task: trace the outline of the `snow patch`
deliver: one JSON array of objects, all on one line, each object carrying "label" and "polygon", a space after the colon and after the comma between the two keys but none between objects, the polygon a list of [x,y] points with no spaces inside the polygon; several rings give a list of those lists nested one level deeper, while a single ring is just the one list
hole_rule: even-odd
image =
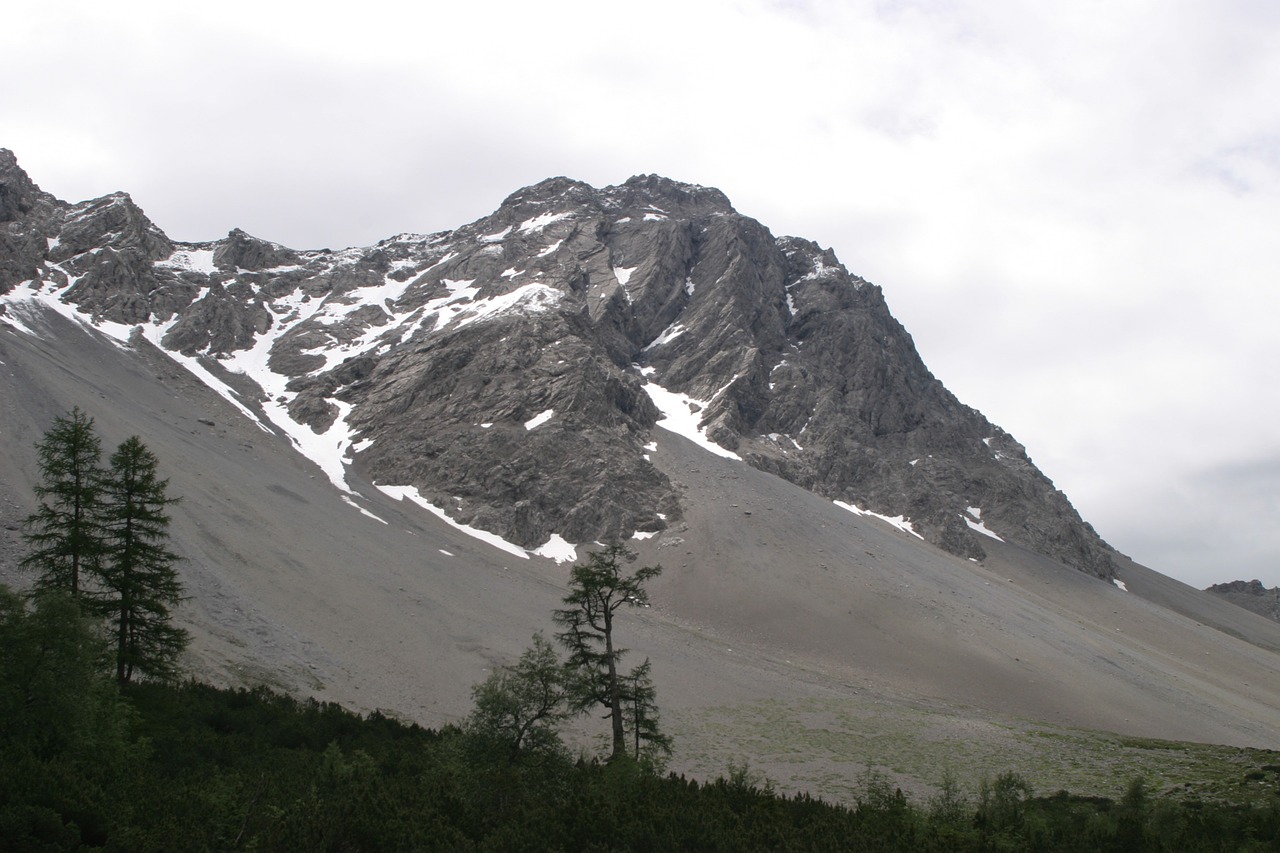
[{"label": "snow patch", "polygon": [[30,309],[30,303],[16,302],[5,302],[0,296],[0,304],[6,305],[7,310],[0,317],[0,322],[5,323],[16,330],[32,337],[39,338],[40,336],[36,331],[21,320],[18,315],[22,313],[29,314],[28,319],[32,319]]},{"label": "snow patch", "polygon": [[1124,592],[1128,592],[1127,585],[1122,581],[1113,577],[1112,581],[1115,586]]},{"label": "snow patch", "polygon": [[645,347],[643,351],[647,351],[664,345],[678,337],[686,331],[685,325],[679,322],[675,322],[668,327],[656,338]]},{"label": "snow patch", "polygon": [[555,560],[557,563],[572,562],[577,561],[576,546],[568,542],[560,534],[551,534],[548,541],[531,552],[535,555]]},{"label": "snow patch", "polygon": [[180,249],[174,251],[169,257],[157,263],[158,266],[187,270],[208,275],[215,273],[217,269],[214,264],[214,249]]},{"label": "snow patch", "polygon": [[498,232],[481,236],[477,238],[480,243],[491,244],[499,243],[507,237],[513,229],[512,226],[508,227]]},{"label": "snow patch", "polygon": [[903,516],[890,517],[857,507],[851,504],[834,500],[834,504],[859,516],[869,516],[885,522],[900,530],[923,540],[923,536],[915,531],[910,521]]},{"label": "snow patch", "polygon": [[838,267],[827,266],[821,257],[813,258],[813,266],[811,271],[798,281],[811,280],[815,280],[840,271]]},{"label": "snow patch", "polygon": [[701,414],[711,403],[696,400],[685,394],[669,391],[654,383],[646,383],[643,387],[662,414],[657,423],[661,427],[684,437],[716,455],[740,461],[739,455],[712,442],[700,427]]},{"label": "snow patch", "polygon": [[527,313],[540,313],[552,310],[559,304],[562,295],[556,290],[548,286],[534,283],[522,287],[508,293],[483,300],[477,300],[458,312],[455,318],[459,328],[480,320],[517,310],[521,310]]},{"label": "snow patch", "polygon": [[555,413],[554,409],[549,409],[542,412],[525,422],[524,427],[530,431],[540,426],[548,421],[553,417]]},{"label": "snow patch", "polygon": [[387,521],[356,503],[349,495],[342,495],[343,501],[356,509],[365,515],[385,525],[390,525]]},{"label": "snow patch", "polygon": [[784,439],[789,442],[798,450],[803,450],[803,447],[799,445],[794,438],[785,434],[775,433],[771,433],[764,437],[776,444],[782,444]]},{"label": "snow patch", "polygon": [[614,267],[612,271],[619,284],[625,287],[628,283],[632,275],[638,267],[625,268],[623,267]]},{"label": "snow patch", "polygon": [[974,531],[999,541],[1005,541],[998,535],[989,529],[980,521],[975,521],[967,516],[963,515],[961,516],[969,528]]},{"label": "snow patch", "polygon": [[473,299],[479,292],[479,288],[473,287],[475,279],[465,280],[441,279],[441,283],[444,284],[450,295],[446,298],[452,301],[464,299]]},{"label": "snow patch", "polygon": [[556,222],[568,218],[572,215],[566,211],[559,213],[544,213],[524,221],[518,227],[519,232],[526,234],[539,232],[548,226]]},{"label": "snow patch", "polygon": [[440,508],[435,506],[421,496],[416,487],[380,485],[375,483],[376,488],[393,498],[400,500],[408,499],[432,513],[446,523],[462,532],[496,548],[523,559],[528,559],[527,551],[495,534],[454,521]]},{"label": "snow patch", "polygon": [[639,540],[647,540],[657,535],[656,531],[651,532],[645,531],[635,531],[632,536],[632,539]]}]

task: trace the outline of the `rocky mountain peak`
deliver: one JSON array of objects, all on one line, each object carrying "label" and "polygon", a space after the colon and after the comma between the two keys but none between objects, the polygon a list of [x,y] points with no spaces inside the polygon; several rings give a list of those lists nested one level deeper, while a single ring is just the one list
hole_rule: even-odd
[{"label": "rocky mountain peak", "polygon": [[1263,596],[1275,591],[1266,588],[1259,579],[1254,579],[1249,581],[1238,580],[1212,585],[1205,591],[1217,593],[1235,593],[1258,596]]},{"label": "rocky mountain peak", "polygon": [[56,238],[56,245],[50,248],[50,259],[59,262],[102,248],[108,248],[117,252],[137,253],[147,261],[154,262],[166,258],[173,252],[174,244],[146,215],[127,192],[117,192],[72,206],[65,210]]},{"label": "rocky mountain peak", "polygon": [[0,148],[0,223],[12,222],[30,214],[37,203],[44,199],[53,200],[38,187],[18,164],[17,159],[12,151]]},{"label": "rocky mountain peak", "polygon": [[632,176],[620,186],[606,188],[605,192],[626,208],[653,208],[654,213],[685,216],[706,215],[715,213],[730,214],[735,212],[728,198],[720,190],[682,182],[654,174]]},{"label": "rocky mountain peak", "polygon": [[251,236],[238,227],[229,232],[226,238],[218,242],[213,254],[213,264],[220,269],[258,271],[297,264],[301,261],[297,253],[280,245]]},{"label": "rocky mountain peak", "polygon": [[1280,621],[1280,587],[1266,588],[1259,579],[1248,581],[1238,580],[1212,585],[1206,591],[1274,621]]},{"label": "rocky mountain peak", "polygon": [[0,149],[0,294],[6,293],[18,283],[35,277],[55,226],[59,204],[58,200],[38,187],[19,165],[13,152],[7,149]]},{"label": "rocky mountain peak", "polygon": [[540,205],[558,202],[581,203],[592,198],[596,192],[588,183],[561,176],[546,179],[538,183],[518,190],[507,197],[503,202],[500,209],[515,208],[536,203]]},{"label": "rocky mountain peak", "polygon": [[665,529],[682,517],[680,488],[649,456],[656,437],[677,422],[694,441],[859,511],[889,518],[951,553],[981,560],[992,537],[1011,540],[1103,578],[1113,572],[1110,551],[1009,435],[960,402],[926,369],[905,329],[891,315],[881,289],[848,272],[833,251],[801,238],[775,237],[762,223],[737,213],[721,191],[644,174],[604,189],[558,176],[510,194],[495,213],[450,232],[398,237],[340,252],[298,252],[235,230],[218,242],[173,244],[124,193],[60,208],[44,218],[17,208],[16,232],[39,235],[1,258],[47,297],[73,304],[88,316],[130,326],[182,358],[202,360],[204,375],[266,427],[290,435],[299,448],[336,447],[339,456],[317,460],[337,487],[349,492],[349,464],[380,486],[410,488],[454,519],[533,549],[557,535],[571,542],[606,541]]}]

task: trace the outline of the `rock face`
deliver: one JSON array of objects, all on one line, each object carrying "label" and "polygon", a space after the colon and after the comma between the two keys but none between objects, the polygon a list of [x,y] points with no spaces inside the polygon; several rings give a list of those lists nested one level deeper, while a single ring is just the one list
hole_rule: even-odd
[{"label": "rock face", "polygon": [[52,229],[51,221],[61,204],[54,197],[41,191],[18,165],[12,152],[0,148],[0,294],[7,292],[16,282],[32,278],[49,248],[46,233]]},{"label": "rock face", "polygon": [[410,486],[454,519],[534,549],[556,533],[571,542],[601,541],[664,528],[681,518],[679,490],[647,459],[646,446],[675,413],[694,416],[700,434],[730,454],[831,499],[909,522],[920,536],[953,553],[981,560],[985,536],[998,536],[1100,577],[1112,576],[1111,551],[1008,434],[956,399],[927,369],[877,287],[846,271],[832,252],[803,239],[773,236],[761,223],[737,213],[722,192],[649,175],[601,189],[560,177],[511,194],[493,214],[447,233],[395,236],[369,248],[297,252],[237,231],[209,244],[174,244],[122,193],[72,206],[40,192],[5,151],[0,156],[0,305],[14,317],[33,301],[58,299],[109,329],[131,328],[231,387],[246,410],[272,428],[290,433],[306,453],[321,440],[351,467],[327,468],[340,488],[349,474],[383,486]]},{"label": "rock face", "polygon": [[1258,579],[1247,581],[1238,580],[1211,586],[1206,591],[1272,620],[1280,622],[1280,587],[1268,589]]}]

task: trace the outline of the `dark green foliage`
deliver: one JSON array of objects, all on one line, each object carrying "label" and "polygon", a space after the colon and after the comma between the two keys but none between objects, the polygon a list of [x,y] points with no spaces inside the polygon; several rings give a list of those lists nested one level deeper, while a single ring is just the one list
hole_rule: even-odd
[{"label": "dark green foliage", "polygon": [[173,565],[179,557],[167,547],[169,518],[165,508],[178,500],[166,496],[168,481],[157,479],[157,460],[136,435],[123,442],[111,457],[109,474],[105,477],[98,509],[101,531],[101,569],[104,591],[100,606],[111,627],[116,659],[116,678],[121,684],[130,682],[138,671],[152,678],[167,679],[177,675],[176,661],[188,641],[187,633],[170,622],[170,609],[182,600],[182,588]]},{"label": "dark green foliage", "polygon": [[165,508],[178,500],[167,496],[168,481],[157,478],[157,460],[136,435],[123,442],[112,456],[108,470],[99,466],[101,451],[91,418],[76,407],[67,417],[58,417],[37,446],[42,481],[35,489],[40,508],[26,520],[28,551],[22,566],[37,572],[36,590],[60,589],[68,592],[107,619],[112,632],[117,682],[127,684],[139,673],[163,680],[177,676],[176,661],[188,641],[187,633],[170,622],[170,608],[182,600],[182,589],[173,565],[179,557],[167,547],[169,519]]},{"label": "dark green foliage", "polygon": [[[615,612],[624,606],[644,606],[649,603],[644,584],[661,573],[661,566],[645,566],[630,574],[623,573],[622,564],[636,557],[621,544],[614,543],[590,555],[587,562],[573,566],[569,593],[564,599],[566,608],[555,611],[553,620],[564,629],[556,637],[569,652],[568,664],[576,676],[578,707],[583,710],[598,706],[605,709],[611,724],[612,740],[611,761],[627,756],[626,707],[634,701],[627,691],[626,677],[619,671],[619,664],[626,651],[615,644]],[[643,701],[652,704],[653,696],[651,692]],[[650,723],[656,725],[656,714]]]},{"label": "dark green foliage", "polygon": [[100,441],[95,433],[93,420],[77,407],[67,417],[58,417],[37,445],[40,479],[34,490],[39,503],[37,511],[27,518],[25,537],[28,553],[22,562],[23,567],[37,573],[36,586],[41,589],[61,589],[78,596],[85,590],[85,583],[96,578],[101,542],[96,503],[101,489],[102,472],[99,466],[101,451]]},{"label": "dark green foliage", "polygon": [[631,734],[633,742],[633,757],[639,761],[661,767],[672,750],[672,739],[660,730],[660,713],[655,703],[656,691],[650,676],[651,666],[647,657],[644,662],[632,670],[625,678],[624,687],[625,704],[624,711],[624,724]]},{"label": "dark green foliage", "polygon": [[501,753],[513,761],[531,754],[554,754],[563,750],[558,726],[575,715],[570,703],[572,674],[558,658],[554,648],[541,634],[536,634],[531,645],[514,666],[499,668],[473,690],[474,708],[467,721],[467,730],[482,739],[491,741]]},{"label": "dark green foliage", "polygon": [[[1280,804],[1252,807],[1166,800],[1132,784],[1119,802],[1061,794],[1035,798],[1014,773],[989,785],[985,807],[968,804],[953,790],[922,810],[878,774],[868,774],[852,808],[777,793],[742,766],[725,778],[703,784],[674,775],[663,777],[626,757],[606,764],[575,764],[554,753],[535,763],[497,759],[485,738],[457,729],[433,732],[377,714],[361,717],[332,704],[295,700],[263,690],[223,690],[192,683],[175,686],[150,681],[128,686],[123,695],[133,711],[126,717],[107,676],[94,688],[92,635],[65,598],[31,610],[0,594],[0,638],[24,659],[46,647],[65,664],[56,671],[92,696],[113,698],[90,713],[74,708],[73,690],[52,679],[40,682],[44,712],[69,714],[56,738],[25,721],[0,730],[0,850],[215,851],[891,851],[1199,851],[1274,850],[1280,842]],[[6,660],[0,692],[12,712],[28,669]]]},{"label": "dark green foliage", "polygon": [[104,747],[100,739],[113,736],[120,730],[119,696],[100,678],[106,649],[93,619],[84,617],[81,603],[62,590],[39,591],[28,604],[5,587],[0,588],[0,735],[5,743],[20,742],[39,756],[60,753],[91,753]]},{"label": "dark green foliage", "polygon": [[0,849],[70,849],[102,839],[113,816],[127,811],[127,804],[116,804],[115,782],[138,767],[143,755],[128,739],[129,710],[103,672],[104,648],[95,620],[84,618],[81,602],[64,590],[44,590],[27,603],[0,585]]}]

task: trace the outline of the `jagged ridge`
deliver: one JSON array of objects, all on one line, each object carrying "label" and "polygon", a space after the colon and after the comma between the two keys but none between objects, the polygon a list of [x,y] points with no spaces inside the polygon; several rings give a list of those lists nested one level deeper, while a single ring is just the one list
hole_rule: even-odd
[{"label": "jagged ridge", "polygon": [[1267,589],[1258,578],[1250,581],[1239,580],[1211,585],[1206,591],[1237,605],[1274,621],[1280,622],[1280,587]]},{"label": "jagged ridge", "polygon": [[800,238],[776,237],[714,190],[650,175],[601,189],[558,177],[515,192],[491,215],[449,233],[395,236],[374,246],[333,252],[292,250],[240,232],[210,243],[174,244],[122,192],[73,206],[46,195],[5,151],[0,154],[0,292],[11,321],[30,330],[23,307],[34,298],[66,302],[119,338],[140,333],[223,387],[253,418],[290,435],[308,455],[331,456],[325,470],[339,488],[350,489],[341,457],[379,485],[412,486],[453,518],[532,549],[556,533],[574,543],[619,538],[679,522],[679,490],[646,457],[645,449],[660,421],[657,388],[694,400],[705,436],[748,462],[834,500],[909,520],[920,535],[951,552],[981,560],[984,536],[997,535],[1104,578],[1113,573],[1110,551],[1010,435],[955,399],[923,365],[908,334],[890,314],[880,288],[848,273],[832,252]]}]

